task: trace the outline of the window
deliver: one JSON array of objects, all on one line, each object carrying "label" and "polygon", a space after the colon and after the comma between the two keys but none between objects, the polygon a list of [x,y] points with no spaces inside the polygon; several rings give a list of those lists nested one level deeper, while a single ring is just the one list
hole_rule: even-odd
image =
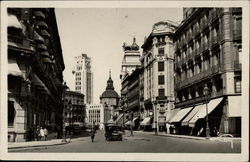
[{"label": "window", "polygon": [[237,93],[241,93],[241,77],[236,77],[235,80],[235,92]]},{"label": "window", "polygon": [[159,75],[158,78],[158,83],[159,85],[163,85],[164,83],[164,75]]},{"label": "window", "polygon": [[165,97],[165,89],[159,89],[158,91],[158,95],[159,99],[164,99]]},{"label": "window", "polygon": [[158,62],[158,71],[164,71],[164,62]]},{"label": "window", "polygon": [[158,48],[158,55],[160,56],[164,56],[164,48]]},{"label": "window", "polygon": [[15,113],[14,102],[12,101],[8,101],[8,126],[13,126],[14,122]]}]

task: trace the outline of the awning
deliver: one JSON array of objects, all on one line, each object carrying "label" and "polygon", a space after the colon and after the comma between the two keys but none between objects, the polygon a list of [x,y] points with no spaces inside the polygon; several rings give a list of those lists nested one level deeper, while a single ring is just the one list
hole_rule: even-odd
[{"label": "awning", "polygon": [[151,125],[150,120],[152,119],[149,117],[148,117],[144,118],[144,119],[141,123],[140,125]]},{"label": "awning", "polygon": [[188,126],[189,124],[189,122],[197,112],[201,109],[202,105],[197,105],[199,106],[195,106],[192,110],[184,119],[181,124],[183,126]]},{"label": "awning", "polygon": [[168,124],[170,120],[177,114],[180,109],[178,108],[176,109],[171,110],[169,115],[167,115],[166,121]]},{"label": "awning", "polygon": [[49,53],[46,51],[39,53],[44,57],[49,57]]},{"label": "awning", "polygon": [[53,63],[50,58],[46,57],[41,59],[43,60],[42,61],[45,63]]},{"label": "awning", "polygon": [[41,36],[35,31],[34,32],[34,37],[35,41],[39,42],[44,43],[44,38]]},{"label": "awning", "polygon": [[[201,108],[193,117],[189,122],[189,126],[192,127],[194,127],[195,123],[198,119],[202,119],[202,118],[206,117],[206,104],[203,104]],[[216,98],[218,99],[214,99],[210,101],[207,105],[208,109],[208,114],[212,112],[218,105],[222,100],[224,98]]]},{"label": "awning", "polygon": [[23,77],[22,72],[19,67],[16,61],[17,60],[8,60],[8,74],[11,75],[16,76]]},{"label": "awning", "polygon": [[48,29],[48,25],[43,21],[39,21],[38,23],[37,21],[37,25],[42,29]]},{"label": "awning", "polygon": [[46,51],[47,49],[47,47],[43,44],[39,44],[38,43],[37,48],[43,51]]},{"label": "awning", "polygon": [[44,37],[46,38],[50,38],[50,34],[45,30],[42,30],[40,34]]},{"label": "awning", "polygon": [[33,77],[33,81],[32,81],[34,85],[36,85],[37,86],[48,94],[49,94],[49,91],[45,84],[38,78],[36,74],[34,74]]},{"label": "awning", "polygon": [[34,14],[37,18],[41,19],[45,19],[45,14],[43,12],[39,11],[35,11]]},{"label": "awning", "polygon": [[241,96],[228,96],[228,108],[229,112],[228,113],[229,117],[240,117],[241,115]]},{"label": "awning", "polygon": [[183,119],[185,115],[186,115],[190,112],[193,107],[190,107],[186,108],[179,110],[175,116],[169,121],[170,123],[179,122]]},{"label": "awning", "polygon": [[131,121],[130,120],[126,122],[125,125],[130,125],[131,123]]},{"label": "awning", "polygon": [[134,117],[132,121],[135,122],[136,119],[137,121],[138,117],[135,117],[135,119]]},{"label": "awning", "polygon": [[21,24],[15,15],[9,14],[8,15],[8,27],[10,27],[22,30],[22,25]]}]

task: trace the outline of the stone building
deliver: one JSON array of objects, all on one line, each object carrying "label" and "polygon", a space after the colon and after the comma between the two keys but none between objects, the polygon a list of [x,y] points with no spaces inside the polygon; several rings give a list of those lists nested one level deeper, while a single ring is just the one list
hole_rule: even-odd
[{"label": "stone building", "polygon": [[153,117],[153,123],[152,127],[157,129],[161,127],[161,128],[165,129],[166,122],[170,116],[171,111],[174,107],[174,54],[173,35],[175,31],[176,26],[173,22],[167,21],[162,21],[153,25],[152,31],[149,36],[145,39],[143,46],[142,44],[143,53],[141,57],[141,65],[143,69],[143,73],[140,78],[141,88],[143,88],[143,97],[141,97],[144,103],[141,103],[142,109],[144,113],[144,121],[142,121],[142,125],[148,123]]},{"label": "stone building", "polygon": [[86,55],[88,54],[83,54],[80,56],[75,57],[76,62],[76,66],[74,70],[72,72],[75,76],[75,91],[81,93],[85,95],[85,100],[83,101],[87,104],[91,104],[93,101],[93,73],[91,67],[91,58]]},{"label": "stone building", "polygon": [[[110,119],[111,117],[112,116],[107,117],[107,116],[104,116],[104,107],[103,104],[89,104],[90,105],[87,105],[86,113],[87,112],[86,120],[87,118],[86,122],[88,126],[89,129],[90,127],[94,125],[99,126],[99,127],[102,131],[104,129],[105,119],[107,120],[107,118]],[[106,112],[106,114],[105,115],[111,115],[111,113]]]},{"label": "stone building", "polygon": [[[114,116],[115,117],[117,118],[119,114],[119,108],[118,110],[119,100],[120,98],[117,92],[114,90],[113,81],[111,77],[111,71],[109,74],[109,78],[107,82],[107,86],[105,91],[104,91],[100,97],[100,102],[104,107],[104,115],[106,118],[104,119],[106,123],[107,122],[111,119],[112,121]],[[112,114],[110,115],[105,115],[107,114]]]},{"label": "stone building", "polygon": [[64,94],[64,105],[64,118],[65,126],[71,126],[76,125],[82,128],[86,125],[85,121],[86,113],[86,105],[84,102],[84,95],[78,92],[72,91],[65,91]]},{"label": "stone building", "polygon": [[[208,99],[208,120],[211,136],[214,129],[218,129],[220,133],[228,133],[239,136],[241,132],[241,79],[242,31],[242,13],[241,8],[184,8],[184,20],[177,28],[174,36],[175,40],[175,88],[176,100],[175,107],[180,110],[171,122],[174,123],[181,134],[192,134],[196,135],[202,129],[206,128],[206,99]],[[208,92],[204,91],[204,87],[208,87]],[[201,133],[205,134],[205,130]]]},{"label": "stone building", "polygon": [[51,132],[62,129],[62,110],[63,77],[64,63],[59,35],[56,20],[55,13],[53,8],[8,8],[8,89],[8,138],[9,142],[20,142],[34,139],[34,131],[38,126],[47,127],[50,133]]}]

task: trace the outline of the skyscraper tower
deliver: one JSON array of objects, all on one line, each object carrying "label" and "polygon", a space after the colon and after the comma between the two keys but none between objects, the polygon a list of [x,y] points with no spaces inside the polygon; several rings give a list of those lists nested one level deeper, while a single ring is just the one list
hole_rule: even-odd
[{"label": "skyscraper tower", "polygon": [[86,55],[88,54],[83,54],[80,56],[75,57],[76,62],[76,66],[74,70],[72,72],[75,76],[75,91],[81,93],[85,95],[84,102],[87,104],[91,104],[93,101],[93,74],[91,68],[91,58]]}]

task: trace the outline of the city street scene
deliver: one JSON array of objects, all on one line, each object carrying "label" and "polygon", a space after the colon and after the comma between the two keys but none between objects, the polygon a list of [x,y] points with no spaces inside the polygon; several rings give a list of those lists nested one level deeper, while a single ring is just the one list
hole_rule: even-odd
[{"label": "city street scene", "polygon": [[7,56],[8,60],[7,81],[8,98],[7,107],[8,121],[7,138],[8,154],[17,153],[188,153],[220,153],[236,155],[242,153],[242,78],[242,7],[202,8],[88,8],[20,8],[10,7],[6,9],[7,21]]}]

